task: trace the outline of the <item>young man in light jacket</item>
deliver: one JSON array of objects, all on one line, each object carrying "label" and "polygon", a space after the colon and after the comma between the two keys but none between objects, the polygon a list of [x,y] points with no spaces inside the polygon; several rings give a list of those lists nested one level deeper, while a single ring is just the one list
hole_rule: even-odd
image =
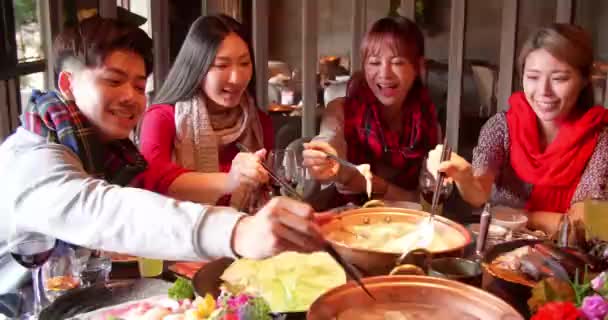
[{"label": "young man in light jacket", "polygon": [[158,176],[157,170],[151,170],[128,138],[145,108],[145,80],[151,69],[151,39],[141,30],[114,20],[95,17],[82,21],[77,27],[66,29],[55,41],[55,69],[59,72],[56,92],[34,92],[21,117],[22,125],[0,147],[0,243],[6,240],[11,228],[43,233],[80,246],[154,258],[177,260],[198,260],[221,256],[239,256],[262,259],[284,250],[312,251],[320,247],[320,237],[313,220],[313,211],[308,205],[285,198],[274,198],[254,216],[247,216],[231,208],[210,206],[174,200],[136,187],[154,183]]}]

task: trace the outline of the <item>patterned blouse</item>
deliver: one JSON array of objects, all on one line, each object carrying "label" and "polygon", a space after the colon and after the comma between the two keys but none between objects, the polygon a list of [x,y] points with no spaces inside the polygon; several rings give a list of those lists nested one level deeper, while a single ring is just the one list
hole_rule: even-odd
[{"label": "patterned blouse", "polygon": [[[492,191],[490,202],[495,205],[503,205],[515,208],[524,208],[532,190],[532,185],[523,181],[519,178],[510,164],[510,143],[509,132],[505,113],[501,112],[489,119],[481,130],[478,143],[473,152],[473,167],[475,175],[481,175],[491,171],[496,176]],[[603,189],[608,181],[608,127],[601,132],[601,133],[594,151],[585,169],[572,199],[571,204],[590,198],[605,199]]]}]

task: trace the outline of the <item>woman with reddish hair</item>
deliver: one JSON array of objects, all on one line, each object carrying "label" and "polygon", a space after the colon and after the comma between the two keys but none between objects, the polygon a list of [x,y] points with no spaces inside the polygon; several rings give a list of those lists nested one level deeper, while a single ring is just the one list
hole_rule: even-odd
[{"label": "woman with reddish hair", "polygon": [[555,232],[564,213],[571,213],[571,220],[582,220],[582,201],[588,198],[606,199],[604,189],[608,175],[608,132],[606,128],[608,112],[601,106],[593,106],[593,90],[590,79],[593,62],[593,50],[590,35],[580,27],[566,24],[555,24],[535,32],[525,43],[519,56],[518,65],[522,80],[523,91],[514,93],[509,99],[510,110],[494,115],[482,128],[477,146],[474,151],[472,165],[454,153],[449,161],[439,164],[440,146],[429,154],[429,166],[435,166],[452,178],[464,199],[473,205],[480,206],[486,202],[524,209],[528,212],[528,227],[543,230],[551,235]]},{"label": "woman with reddish hair", "polygon": [[365,194],[367,181],[355,169],[342,166],[335,161],[328,159],[325,153],[330,153],[356,164],[370,164],[373,175],[372,190],[375,199],[418,201],[417,187],[419,174],[424,157],[439,141],[439,129],[434,106],[421,80],[424,69],[424,37],[415,23],[405,17],[386,17],[375,22],[364,38],[361,48],[362,64],[362,73],[355,74],[348,86],[346,97],[337,99],[329,103],[322,121],[320,135],[304,146],[304,164],[317,180],[335,183],[341,194]]}]

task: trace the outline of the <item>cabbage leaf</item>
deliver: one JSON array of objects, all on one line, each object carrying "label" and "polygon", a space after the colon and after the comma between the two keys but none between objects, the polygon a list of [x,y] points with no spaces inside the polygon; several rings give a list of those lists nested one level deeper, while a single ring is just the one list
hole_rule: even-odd
[{"label": "cabbage leaf", "polygon": [[335,287],[346,283],[346,275],[341,266],[328,254],[324,252],[317,252],[310,254],[302,254],[294,252],[285,252],[274,257],[263,260],[239,259],[229,266],[224,272],[221,278],[229,288],[241,288],[246,293],[264,298],[273,312],[293,312],[306,311],[315,299],[328,290]]}]

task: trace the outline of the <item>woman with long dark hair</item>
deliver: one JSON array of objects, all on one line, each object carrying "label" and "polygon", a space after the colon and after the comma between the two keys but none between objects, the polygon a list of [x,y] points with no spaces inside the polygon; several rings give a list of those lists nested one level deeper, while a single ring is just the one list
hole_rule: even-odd
[{"label": "woman with long dark hair", "polygon": [[370,163],[373,176],[372,183],[374,196],[390,200],[403,200],[418,201],[417,191],[419,175],[424,157],[438,142],[440,132],[434,106],[421,80],[424,69],[424,37],[415,23],[405,17],[386,17],[375,22],[364,38],[361,49],[363,73],[356,74],[348,85],[346,97],[337,99],[328,104],[321,126],[321,134],[304,147],[304,163],[317,180],[335,183],[342,194],[360,194],[366,192],[366,180],[356,171],[327,158],[326,153],[335,154],[356,164]]},{"label": "woman with long dark hair", "polygon": [[[254,97],[253,62],[252,47],[242,25],[232,18],[225,15],[214,15],[199,18],[193,23],[181,49],[163,85],[154,98],[154,102],[144,116],[141,134],[141,151],[149,162],[163,177],[157,185],[149,188],[176,198],[200,202],[227,204],[239,208],[246,208],[253,190],[269,178],[260,163],[265,157],[266,150],[272,148],[274,136],[269,117],[256,108]],[[236,143],[243,144],[255,153],[239,153]]]}]

